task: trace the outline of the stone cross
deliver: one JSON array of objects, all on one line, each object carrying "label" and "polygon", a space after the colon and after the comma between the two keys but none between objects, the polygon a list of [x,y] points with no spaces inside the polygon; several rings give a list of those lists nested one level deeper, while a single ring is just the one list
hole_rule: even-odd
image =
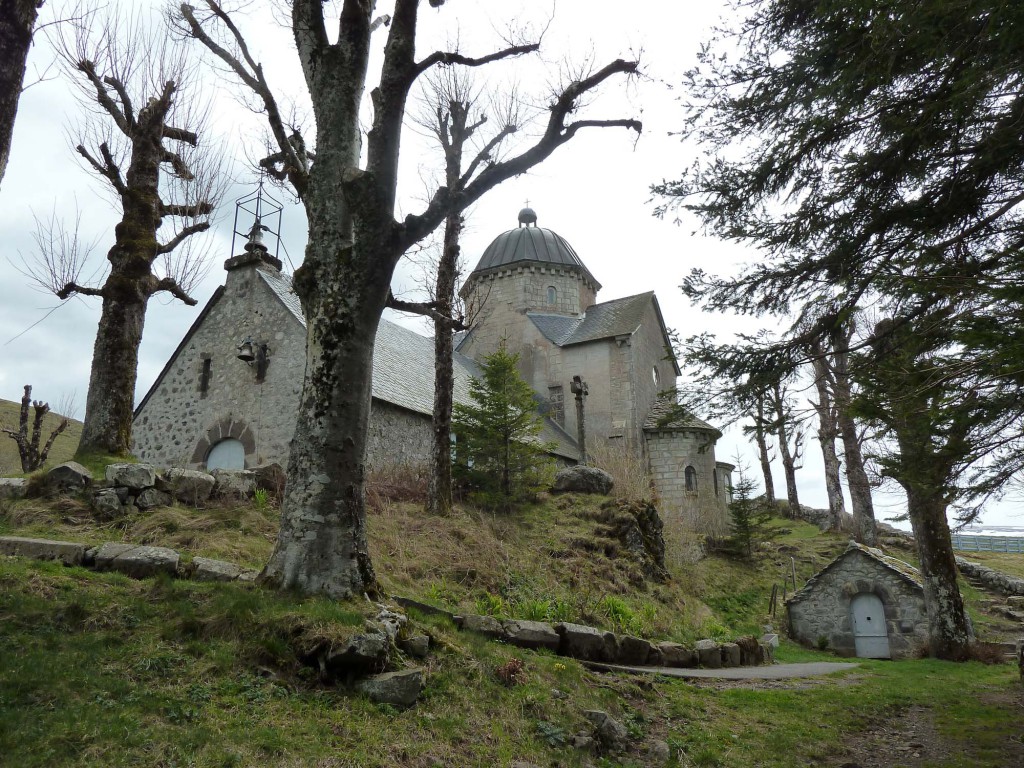
[{"label": "stone cross", "polygon": [[586,465],[588,461],[585,443],[585,434],[584,401],[588,393],[588,386],[578,374],[571,379],[570,390],[575,395],[576,405],[577,428],[578,442],[580,456],[579,461],[580,465]]}]

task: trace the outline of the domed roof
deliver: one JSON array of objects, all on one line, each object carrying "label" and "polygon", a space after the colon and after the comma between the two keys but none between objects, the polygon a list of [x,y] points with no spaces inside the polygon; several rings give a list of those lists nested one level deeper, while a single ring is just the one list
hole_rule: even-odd
[{"label": "domed roof", "polygon": [[481,258],[474,269],[473,274],[487,272],[523,262],[576,268],[581,271],[600,289],[600,286],[587,269],[571,245],[562,237],[551,230],[537,227],[537,214],[530,208],[523,208],[519,214],[519,227],[505,232],[497,236],[485,250]]}]

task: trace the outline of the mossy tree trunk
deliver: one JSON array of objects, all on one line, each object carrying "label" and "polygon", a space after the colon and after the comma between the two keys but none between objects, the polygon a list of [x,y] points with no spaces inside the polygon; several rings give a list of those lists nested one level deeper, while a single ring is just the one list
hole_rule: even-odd
[{"label": "mossy tree trunk", "polygon": [[34,30],[42,0],[0,0],[0,182],[2,182],[8,161],[16,117],[26,69],[27,58],[32,42]]}]

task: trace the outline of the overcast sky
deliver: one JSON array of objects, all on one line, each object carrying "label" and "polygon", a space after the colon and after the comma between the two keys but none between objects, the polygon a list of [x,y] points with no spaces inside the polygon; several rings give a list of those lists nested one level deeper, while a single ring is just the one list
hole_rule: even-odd
[{"label": "overcast sky", "polygon": [[[623,4],[590,0],[486,3],[452,0],[437,12],[424,5],[418,55],[457,39],[463,52],[477,56],[495,48],[495,33],[514,23],[545,30],[541,60],[521,61],[496,73],[502,87],[513,82],[528,104],[541,109],[549,86],[559,80],[562,61],[603,63],[639,55],[646,76],[638,80],[611,82],[586,106],[586,118],[639,118],[645,127],[639,138],[623,129],[586,130],[537,169],[494,190],[470,211],[462,246],[470,270],[493,237],[516,226],[516,215],[528,200],[542,225],[566,238],[602,285],[601,301],[655,289],[667,323],[683,337],[709,329],[724,336],[756,327],[751,321],[706,314],[691,306],[678,289],[684,275],[693,267],[724,274],[758,257],[754,251],[703,236],[693,220],[656,219],[649,186],[665,178],[678,178],[700,151],[672,134],[682,128],[681,78],[725,11],[725,0],[684,3],[674,0],[642,0],[623,13]],[[82,109],[62,76],[51,66],[55,57],[45,37],[39,36],[29,62],[28,82],[38,81],[22,95],[10,162],[0,190],[0,398],[19,401],[23,384],[32,383],[35,395],[55,403],[73,394],[82,417],[100,300],[82,297],[63,303],[34,289],[18,269],[22,258],[33,258],[33,218],[55,212],[71,224],[78,209],[84,238],[98,241],[94,263],[101,268],[116,219],[105,190],[77,161],[66,134],[81,119]],[[234,199],[253,190],[255,179],[245,159],[260,156],[261,117],[244,109],[230,91],[231,79],[222,73],[205,77],[201,96],[212,99],[214,135],[237,160],[231,186],[209,239],[211,271],[194,293],[200,304],[195,309],[161,297],[150,302],[141,352],[137,399],[143,396],[199,311],[223,279],[223,261],[230,256]],[[294,98],[298,115],[307,114],[290,34],[259,10],[238,19],[282,99]],[[404,135],[398,215],[418,212],[434,181],[438,155],[415,130]],[[811,430],[805,450],[808,458],[798,476],[802,503],[827,507],[818,445]],[[283,194],[273,192],[286,203],[282,240],[287,270],[300,263],[306,238],[302,210]],[[728,430],[716,451],[720,460],[747,462],[756,478],[756,455],[736,430]],[[987,523],[1024,524],[1019,498],[996,505],[983,517]],[[421,268],[403,263],[393,283],[397,293],[414,292]],[[880,518],[901,512],[902,500],[898,493],[878,497]],[[51,21],[60,9],[47,1],[42,20]],[[774,478],[778,495],[785,493],[780,467]],[[395,318],[416,328],[416,318]]]}]

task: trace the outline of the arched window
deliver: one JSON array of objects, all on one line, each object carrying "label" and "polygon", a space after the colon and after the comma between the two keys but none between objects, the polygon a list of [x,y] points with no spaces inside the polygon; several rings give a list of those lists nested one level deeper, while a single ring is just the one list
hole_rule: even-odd
[{"label": "arched window", "polygon": [[687,466],[684,473],[685,479],[685,489],[689,492],[697,492],[697,472],[693,466]]},{"label": "arched window", "polygon": [[660,385],[660,375],[657,366],[652,367],[652,377],[653,381],[656,386]]},{"label": "arched window", "polygon": [[547,289],[547,303],[551,305],[556,304],[557,300],[557,289],[553,286],[549,286]]},{"label": "arched window", "polygon": [[232,470],[245,468],[245,449],[241,441],[233,438],[229,438],[220,441],[212,447],[206,459],[206,470],[221,469],[227,469]]},{"label": "arched window", "polygon": [[720,496],[719,495],[719,481],[718,472],[717,467],[713,473],[714,487],[714,492],[716,497]]}]

